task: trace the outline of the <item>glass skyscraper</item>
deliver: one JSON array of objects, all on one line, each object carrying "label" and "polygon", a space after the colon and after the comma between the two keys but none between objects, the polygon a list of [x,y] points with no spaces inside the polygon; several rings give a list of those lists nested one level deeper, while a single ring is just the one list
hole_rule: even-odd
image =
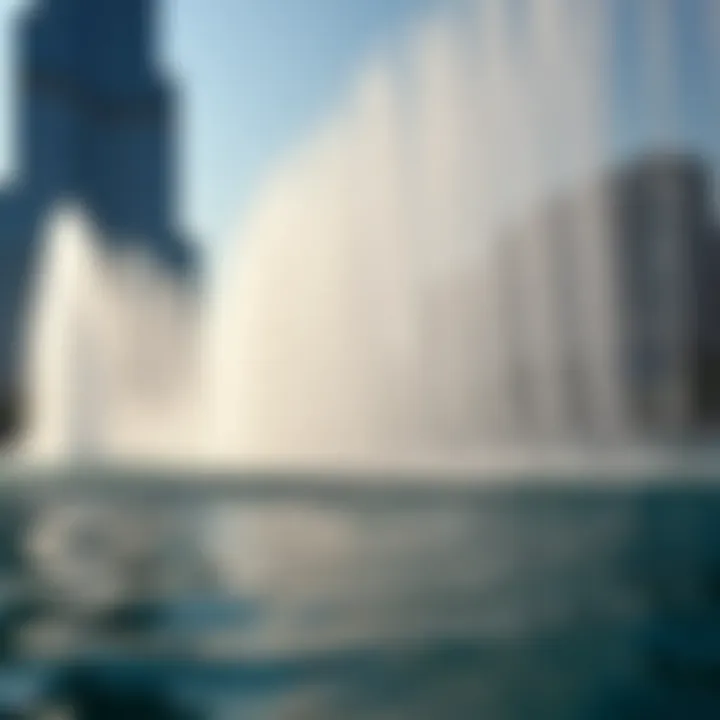
[{"label": "glass skyscraper", "polygon": [[175,184],[177,173],[175,150],[175,92],[156,64],[153,51],[158,6],[154,0],[47,0],[34,3],[20,19],[18,30],[18,89],[15,145],[17,165],[14,181],[0,196],[0,382],[1,403],[13,405],[18,378],[23,309],[45,217],[56,204],[66,201],[79,202],[108,242],[117,244],[136,243],[152,253],[162,264],[184,277],[193,273],[196,263],[191,248],[175,223]]}]

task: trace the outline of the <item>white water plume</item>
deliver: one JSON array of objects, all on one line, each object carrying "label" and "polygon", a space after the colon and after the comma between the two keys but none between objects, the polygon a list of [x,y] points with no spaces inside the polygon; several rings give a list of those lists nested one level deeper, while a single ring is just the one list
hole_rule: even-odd
[{"label": "white water plume", "polygon": [[[206,308],[141,255],[107,250],[95,230],[72,213],[61,215],[49,228],[49,256],[43,261],[31,338],[32,442],[61,452],[128,456],[196,457],[223,461],[380,458],[514,446],[532,438],[562,444],[586,433],[626,438],[630,424],[628,377],[622,362],[629,342],[619,295],[617,228],[604,185],[595,181],[610,158],[614,3],[601,0],[468,1],[424,19],[411,33],[401,62],[379,53],[371,57],[345,100],[310,139],[270,179],[221,261]],[[658,142],[672,142],[673,96],[666,84],[676,63],[668,13],[677,3],[632,0],[647,41],[638,45],[648,108],[653,108]],[[682,327],[668,331],[662,347],[679,388],[688,372]],[[673,280],[665,302],[681,307],[684,265],[676,229],[666,235],[679,267],[662,270]],[[665,206],[670,209],[676,192],[671,185]]]},{"label": "white water plume", "polygon": [[[375,57],[358,81],[356,91],[306,148],[301,158],[279,173],[235,238],[238,251],[235,285],[222,291],[222,367],[217,384],[229,414],[222,420],[223,448],[228,454],[278,456],[410,452],[435,446],[446,449],[521,436],[523,424],[530,421],[555,438],[572,429],[571,411],[561,354],[578,339],[561,340],[568,324],[555,305],[557,287],[540,210],[551,188],[598,171],[606,150],[609,52],[604,2],[590,2],[577,9],[562,0],[528,1],[522,18],[504,1],[471,3],[464,13],[441,13],[420,25],[407,49],[402,70],[388,58]],[[573,220],[577,242],[576,282],[587,284],[575,323],[597,406],[597,423],[619,426],[622,410],[607,387],[617,373],[606,215],[597,197]],[[533,419],[512,399],[519,387],[512,368],[525,364],[537,416]],[[602,337],[582,337],[589,326]]]},{"label": "white water plume", "polygon": [[45,243],[41,249],[27,323],[29,330],[26,340],[26,382],[29,414],[24,450],[31,458],[59,461],[81,461],[114,458],[146,459],[177,457],[197,451],[199,373],[196,332],[198,317],[196,301],[138,250],[111,250],[81,208],[67,205],[56,210],[46,224]]}]

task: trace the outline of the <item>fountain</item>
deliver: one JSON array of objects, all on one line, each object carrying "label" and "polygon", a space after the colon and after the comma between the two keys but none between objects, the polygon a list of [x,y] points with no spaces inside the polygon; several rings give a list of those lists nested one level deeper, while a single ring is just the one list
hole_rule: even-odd
[{"label": "fountain", "polygon": [[37,291],[29,313],[27,366],[29,403],[29,436],[27,440],[29,453],[55,458],[102,451],[103,424],[107,419],[102,405],[106,384],[103,374],[101,350],[102,318],[98,315],[102,306],[102,271],[95,243],[95,230],[79,210],[72,207],[62,207],[47,222],[47,242],[41,254],[35,280]]},{"label": "fountain", "polygon": [[[508,3],[495,0],[426,19],[415,31],[401,62],[376,56],[348,100],[269,187],[235,238],[240,251],[233,280],[219,298],[223,315],[223,368],[217,375],[224,401],[232,406],[221,433],[225,447],[240,458],[256,454],[264,458],[337,455],[383,458],[431,453],[450,454],[524,442],[526,429],[561,444],[575,428],[563,354],[578,344],[596,431],[623,435],[626,423],[614,307],[610,216],[598,196],[575,220],[577,284],[584,289],[571,302],[578,314],[571,326],[557,311],[556,263],[548,249],[553,229],[532,220],[552,189],[598,173],[606,151],[608,82],[610,12],[605,3],[591,2],[573,14],[560,0],[527,3],[523,22],[517,21]],[[515,397],[521,390],[515,367],[530,375],[531,407]]]},{"label": "fountain", "polygon": [[[380,672],[392,678],[412,656],[409,640],[431,640],[419,683],[403,678],[402,688],[422,687],[437,716],[447,716],[453,699],[493,717],[512,717],[508,697],[519,698],[517,717],[559,705],[571,716],[587,701],[617,702],[605,680],[661,690],[639,638],[648,626],[663,628],[665,605],[695,618],[713,592],[716,493],[626,492],[626,479],[676,477],[666,465],[621,470],[622,489],[604,479],[588,494],[570,465],[571,488],[525,483],[539,472],[537,445],[517,481],[492,488],[476,463],[501,447],[515,454],[535,437],[546,443],[572,442],[576,431],[627,437],[633,423],[623,351],[629,342],[618,297],[616,219],[602,185],[591,187],[565,216],[550,192],[598,175],[607,153],[611,4],[606,1],[527,0],[520,23],[506,0],[488,0],[422,22],[400,68],[384,55],[375,58],[346,102],[274,178],[237,234],[202,302],[185,293],[140,253],[108,247],[80,208],[61,208],[50,220],[29,327],[28,382],[32,397],[27,455],[71,462],[101,458],[230,464],[235,469],[250,461],[295,463],[278,484],[237,471],[229,485],[171,483],[167,496],[142,473],[118,474],[130,504],[124,514],[87,507],[40,522],[32,551],[48,586],[93,617],[122,599],[132,605],[143,582],[119,583],[123,565],[141,561],[141,578],[155,584],[161,564],[189,565],[185,539],[193,532],[219,586],[239,605],[248,602],[253,620],[236,633],[222,626],[203,647],[203,671],[211,657],[301,657],[332,649],[369,649],[370,667],[380,648],[402,646],[400,657],[381,660]],[[436,471],[413,474],[404,488],[384,473],[368,473],[338,489],[342,472],[324,478],[296,471],[302,461],[348,464],[440,458]],[[681,382],[686,348],[682,320],[661,338],[660,356],[671,359],[660,386]],[[185,499],[185,535],[156,522],[172,492]],[[673,672],[684,635],[660,632],[655,656]],[[682,309],[683,262],[661,278],[670,309]],[[450,477],[449,466],[468,452],[471,482]],[[546,691],[561,682],[587,688],[588,698]],[[194,671],[174,664],[174,686],[192,685]],[[223,614],[203,596],[191,609],[201,616]],[[669,258],[684,247],[675,229],[664,236]],[[280,662],[285,680],[299,670]],[[667,594],[653,607],[658,586]]]},{"label": "fountain", "polygon": [[[564,0],[531,0],[518,6],[489,0],[443,11],[421,21],[411,32],[401,60],[379,53],[372,57],[343,104],[269,181],[256,206],[236,232],[203,301],[193,298],[141,255],[108,248],[77,211],[62,211],[48,224],[48,250],[40,273],[31,336],[34,449],[49,444],[66,454],[230,463],[318,460],[343,463],[401,457],[471,455],[536,443],[563,446],[585,436],[627,440],[636,431],[626,353],[633,343],[621,304],[617,217],[602,176],[609,158],[613,89],[611,40],[619,9],[599,0],[571,8]],[[681,231],[668,230],[666,248],[679,262],[664,269],[669,317],[677,309],[680,320],[665,333],[661,352],[669,369],[661,381],[678,396],[687,390],[688,341],[683,294],[688,287]],[[633,4],[648,32],[635,64],[673,67],[674,41],[656,10]],[[668,84],[655,71],[643,85],[659,134],[670,111]],[[682,403],[667,401],[667,414],[683,424]],[[677,192],[670,182],[662,207],[670,207]],[[563,201],[567,188],[578,188],[570,202]]]},{"label": "fountain", "polygon": [[150,259],[130,247],[122,249],[108,247],[81,207],[66,204],[56,209],[47,222],[46,241],[35,277],[36,290],[30,307],[26,343],[26,373],[29,402],[29,420],[23,450],[28,457],[58,462],[106,461],[110,459],[143,459],[176,456],[195,447],[195,399],[198,386],[195,338],[191,337],[197,312],[186,293],[155,267]]}]

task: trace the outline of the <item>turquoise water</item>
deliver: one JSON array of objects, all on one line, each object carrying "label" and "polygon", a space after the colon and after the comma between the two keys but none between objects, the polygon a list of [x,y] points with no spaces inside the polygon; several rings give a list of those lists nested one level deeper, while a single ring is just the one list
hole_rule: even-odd
[{"label": "turquoise water", "polygon": [[720,717],[720,494],[712,477],[669,479],[662,483],[561,483],[536,478],[504,484],[423,482],[329,485],[305,479],[199,478],[197,484],[147,477],[93,479],[88,474],[53,485],[8,479],[1,489],[5,514],[4,568],[17,587],[6,593],[6,608],[26,606],[6,647],[0,694],[10,699],[24,677],[26,695],[71,695],[79,717],[95,717],[79,697],[91,686],[104,687],[117,704],[145,686],[204,717],[281,718],[488,718]]}]

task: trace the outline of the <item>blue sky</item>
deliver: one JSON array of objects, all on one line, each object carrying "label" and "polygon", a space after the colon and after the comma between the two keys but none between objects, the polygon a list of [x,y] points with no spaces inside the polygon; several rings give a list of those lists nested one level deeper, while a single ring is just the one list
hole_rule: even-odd
[{"label": "blue sky", "polygon": [[185,147],[192,219],[216,231],[225,228],[250,200],[255,186],[289,147],[299,140],[342,97],[355,72],[376,43],[389,39],[403,27],[404,20],[443,0],[203,0],[166,0],[167,39],[166,55],[185,83],[186,119],[189,136]]},{"label": "blue sky", "polygon": [[[342,98],[364,59],[379,44],[396,40],[410,20],[434,7],[463,0],[164,0],[160,55],[182,88],[181,217],[199,236],[217,241],[252,199],[254,190],[281,156],[296,143]],[[695,39],[683,29],[692,25],[693,11],[709,0],[681,0],[677,31],[687,38],[682,45],[686,69],[683,80],[687,135],[715,145],[717,112],[708,113],[707,85],[702,82],[707,60]],[[622,151],[637,146],[644,129],[630,62],[637,44],[637,28],[633,28],[631,13],[624,12],[621,31],[616,36],[620,105],[614,140]],[[7,173],[11,164],[10,19],[30,0],[0,0],[0,173]],[[628,0],[607,0],[629,8]]]}]

